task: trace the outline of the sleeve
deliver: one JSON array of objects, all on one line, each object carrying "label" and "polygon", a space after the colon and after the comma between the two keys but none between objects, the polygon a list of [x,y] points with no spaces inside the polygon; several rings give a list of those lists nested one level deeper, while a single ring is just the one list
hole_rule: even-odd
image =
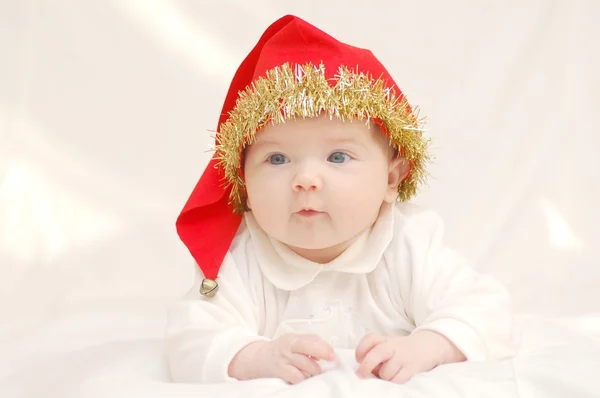
[{"label": "sleeve", "polygon": [[198,267],[196,267],[196,282],[189,292],[169,309],[166,336],[166,355],[172,378],[175,382],[198,383],[215,383],[235,380],[228,375],[229,363],[240,350],[250,343],[268,339],[259,335],[259,325],[256,306],[248,291],[248,285],[244,281],[230,254],[228,254],[219,273],[219,290],[214,298],[206,298],[199,293],[200,284],[203,277]]},{"label": "sleeve", "polygon": [[408,304],[407,311],[415,323],[416,328],[413,332],[421,330],[430,330],[441,334],[455,344],[468,360],[475,361],[496,360],[515,356],[515,345],[513,316],[509,294],[502,285],[490,277],[475,272],[461,256],[445,247],[443,243],[443,222],[434,212],[425,212],[409,219],[402,230],[403,254],[400,258],[410,267],[403,274],[408,276],[405,289],[409,294],[403,301]]}]

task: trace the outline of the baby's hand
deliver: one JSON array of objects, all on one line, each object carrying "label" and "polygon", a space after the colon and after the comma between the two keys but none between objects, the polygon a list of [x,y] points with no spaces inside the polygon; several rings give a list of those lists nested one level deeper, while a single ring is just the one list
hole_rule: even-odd
[{"label": "baby's hand", "polygon": [[420,331],[408,336],[387,337],[375,334],[370,334],[364,337],[356,349],[356,359],[360,364],[356,374],[360,377],[366,377],[371,373],[381,379],[398,383],[404,383],[417,374],[431,370],[437,366],[445,363],[460,362],[466,359],[456,346],[443,336],[437,333],[429,331]]},{"label": "baby's hand", "polygon": [[292,384],[298,383],[308,378],[321,373],[321,368],[317,361],[322,360],[330,361],[334,360],[334,351],[332,346],[316,335],[300,334],[286,334],[272,341],[264,341],[251,343],[240,351],[234,358],[229,366],[229,375],[240,380],[244,380],[260,378],[280,378]]}]

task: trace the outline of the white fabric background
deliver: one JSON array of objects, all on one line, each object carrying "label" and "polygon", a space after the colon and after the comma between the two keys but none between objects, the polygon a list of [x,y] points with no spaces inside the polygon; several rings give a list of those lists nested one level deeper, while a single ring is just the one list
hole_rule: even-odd
[{"label": "white fabric background", "polygon": [[[600,105],[600,27],[600,3],[594,0],[428,1],[294,1],[266,0],[192,1],[180,0],[66,1],[2,0],[0,8],[0,344],[14,349],[0,357],[0,371],[18,368],[22,352],[55,353],[89,342],[84,331],[94,327],[98,341],[114,336],[140,338],[161,336],[163,318],[142,316],[146,310],[161,314],[165,304],[182,294],[191,284],[192,261],[175,233],[174,221],[211,155],[207,151],[231,76],[268,24],[286,13],[294,13],[346,42],[372,49],[426,119],[437,159],[431,168],[433,178],[416,201],[437,210],[447,222],[448,243],[465,254],[476,268],[496,276],[510,288],[519,314],[547,318],[600,336],[600,213],[598,109]],[[70,339],[48,340],[66,329],[77,332]],[[125,307],[131,310],[125,317],[110,317]]]}]

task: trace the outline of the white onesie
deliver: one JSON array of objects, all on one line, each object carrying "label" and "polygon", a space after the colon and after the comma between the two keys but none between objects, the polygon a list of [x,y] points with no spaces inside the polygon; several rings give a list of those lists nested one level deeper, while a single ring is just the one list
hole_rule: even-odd
[{"label": "white onesie", "polygon": [[499,359],[514,356],[513,324],[509,296],[505,289],[491,278],[477,273],[458,255],[443,246],[443,225],[437,214],[406,204],[385,205],[376,223],[353,243],[343,254],[330,263],[321,265],[302,258],[281,243],[270,238],[259,227],[249,211],[244,220],[221,267],[218,280],[220,289],[214,298],[205,298],[198,292],[202,276],[197,266],[197,282],[186,296],[172,307],[169,315],[167,335],[167,354],[174,381],[211,383],[231,380],[227,373],[229,363],[239,350],[253,341],[272,339],[286,333],[314,333],[329,341],[334,348],[355,348],[364,335],[371,332],[387,335],[407,335],[416,330],[433,330],[447,337],[472,361]]}]

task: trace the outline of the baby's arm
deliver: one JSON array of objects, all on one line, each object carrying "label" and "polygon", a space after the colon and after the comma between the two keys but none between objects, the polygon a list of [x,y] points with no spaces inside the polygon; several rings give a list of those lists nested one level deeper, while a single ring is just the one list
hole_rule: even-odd
[{"label": "baby's arm", "polygon": [[238,271],[230,256],[227,255],[219,276],[219,291],[214,298],[205,298],[198,291],[203,278],[199,270],[196,270],[196,283],[186,296],[171,308],[168,315],[167,336],[167,356],[173,380],[179,382],[195,382],[208,383],[232,380],[228,372],[229,363],[242,348],[252,342],[268,340],[259,335],[259,327],[256,314],[256,308]]},{"label": "baby's arm", "polygon": [[399,302],[404,303],[406,314],[414,320],[416,328],[409,336],[384,336],[373,334],[365,336],[356,348],[356,358],[359,363],[358,375],[365,378],[370,372],[385,380],[402,383],[419,373],[428,371],[440,365],[468,360],[488,360],[505,358],[514,355],[515,348],[512,339],[512,317],[508,295],[504,288],[492,279],[474,272],[461,257],[444,248],[442,240],[443,227],[438,217],[432,213],[421,213],[398,221],[399,229],[388,257],[392,281],[391,294],[400,294]]},{"label": "baby's arm", "polygon": [[403,300],[407,305],[407,311],[416,324],[415,334],[421,331],[431,331],[442,335],[457,347],[467,360],[479,361],[500,359],[513,356],[515,352],[513,337],[513,319],[509,295],[502,285],[491,278],[475,272],[462,257],[446,248],[443,242],[443,223],[435,213],[425,212],[412,217],[407,221],[403,237],[404,247],[402,251],[407,254],[400,258],[409,268],[399,266],[402,279],[400,290],[403,294]]},{"label": "baby's arm", "polygon": [[228,255],[220,271],[219,280],[220,288],[215,297],[206,299],[198,291],[203,276],[197,270],[197,282],[184,299],[175,304],[169,313],[167,333],[167,355],[172,377],[177,382],[200,383],[214,383],[238,379],[243,380],[258,378],[280,378],[291,383],[296,383],[321,372],[318,360],[333,360],[333,350],[330,345],[317,336],[311,335],[284,335],[274,341],[260,335],[259,318],[256,305],[248,291],[248,283],[244,282],[232,259]]}]

